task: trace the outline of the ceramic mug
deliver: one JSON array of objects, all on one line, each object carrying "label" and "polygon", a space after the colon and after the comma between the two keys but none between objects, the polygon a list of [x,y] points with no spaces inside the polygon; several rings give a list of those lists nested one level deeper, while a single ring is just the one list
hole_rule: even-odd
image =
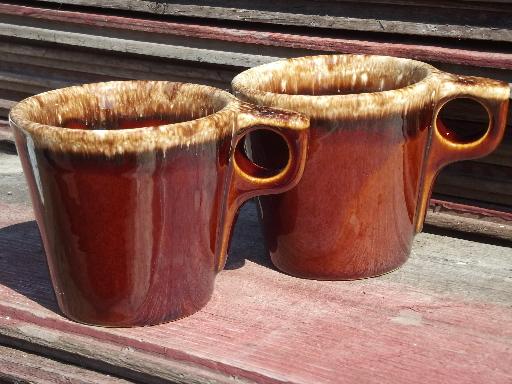
[{"label": "ceramic mug", "polygon": [[[53,286],[60,309],[70,318],[83,323],[111,326],[151,325],[189,315],[204,306],[212,294],[215,275],[224,265],[231,227],[238,208],[244,201],[256,195],[282,192],[294,186],[304,170],[309,120],[300,114],[249,105],[239,101],[227,92],[206,86],[158,81],[127,81],[91,84],[55,90],[25,99],[10,111],[10,121],[29,188],[48,263]],[[246,158],[237,143],[250,131],[262,128],[270,130],[284,139],[289,147],[289,161],[280,173],[269,175]]]},{"label": "ceramic mug", "polygon": [[[260,198],[260,211],[273,263],[280,269],[295,276],[318,279],[355,279],[379,275],[394,270],[404,263],[409,255],[414,234],[421,231],[435,177],[444,165],[456,161],[484,156],[496,148],[504,133],[509,94],[508,84],[483,78],[460,76],[444,73],[425,63],[401,58],[365,55],[329,55],[282,60],[250,69],[235,77],[232,83],[235,96],[256,104],[292,110],[306,114],[311,120],[308,159],[303,177],[296,187],[282,195]],[[488,111],[490,121],[487,130],[478,136],[460,137],[438,121],[437,116],[442,106],[454,98],[468,98],[476,100]],[[251,136],[249,143],[252,158],[263,167],[281,163],[278,141],[259,134]]]}]

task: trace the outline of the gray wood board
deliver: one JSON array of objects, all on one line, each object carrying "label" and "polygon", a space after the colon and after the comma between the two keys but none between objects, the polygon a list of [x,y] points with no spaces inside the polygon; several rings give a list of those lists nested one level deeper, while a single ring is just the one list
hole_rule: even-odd
[{"label": "gray wood board", "polygon": [[20,384],[28,383],[47,384],[125,384],[130,383],[129,381],[76,366],[50,359],[44,357],[36,354],[0,345],[0,382],[4,382]]},{"label": "gray wood board", "polygon": [[228,44],[218,41],[208,41],[186,37],[163,35],[131,31],[117,31],[84,26],[74,26],[61,23],[55,23],[51,25],[42,25],[47,23],[31,21],[30,26],[24,18],[0,16],[0,36],[19,38],[40,42],[54,43],[126,53],[134,53],[157,57],[215,64],[232,65],[247,67],[267,63],[277,59],[292,56],[299,56],[307,51],[278,48],[272,50],[272,54],[265,52],[270,51],[269,47],[252,46],[245,44]]}]

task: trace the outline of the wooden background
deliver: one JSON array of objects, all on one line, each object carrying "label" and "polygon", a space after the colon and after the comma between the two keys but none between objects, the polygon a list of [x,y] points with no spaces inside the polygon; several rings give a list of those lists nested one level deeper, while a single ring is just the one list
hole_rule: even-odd
[{"label": "wooden background", "polygon": [[[401,0],[333,1],[301,0],[290,2],[270,0],[216,0],[160,1],[38,0],[40,1],[0,3],[0,119],[5,119],[9,109],[16,101],[39,92],[72,84],[113,79],[160,79],[204,83],[227,89],[233,76],[244,69],[281,58],[321,53],[363,53],[395,55],[426,61],[441,69],[457,73],[485,76],[512,82],[512,3],[507,0],[485,1],[411,1]],[[484,159],[451,165],[442,172],[435,186],[435,196],[442,199],[504,211],[512,213],[512,133],[509,128],[505,140],[496,152]],[[450,124],[469,128],[474,122],[485,122],[487,116],[459,102],[449,112]]]}]

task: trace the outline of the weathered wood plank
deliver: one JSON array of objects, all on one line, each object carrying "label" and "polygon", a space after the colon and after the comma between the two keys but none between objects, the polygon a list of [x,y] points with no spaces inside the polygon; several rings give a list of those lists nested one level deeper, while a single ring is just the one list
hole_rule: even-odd
[{"label": "weathered wood plank", "polygon": [[[364,0],[360,3],[377,5],[378,4],[400,5],[411,6],[427,6],[439,8],[480,10],[495,11],[503,10],[503,4],[512,4],[512,0],[422,0]],[[123,5],[128,6],[126,3],[130,4],[132,10],[136,11],[135,1],[141,3],[144,1],[148,4],[153,2],[154,6],[150,8],[148,6],[148,12],[156,13],[161,10],[156,4],[158,2],[154,0],[136,0],[132,2],[128,1],[123,3],[114,1],[109,5],[104,3],[105,7],[121,10]],[[78,0],[73,2],[73,5],[86,6],[86,7],[103,5],[99,1],[93,0]],[[350,3],[354,3],[354,0],[331,0],[328,4]],[[308,3],[316,3],[325,5],[325,0],[309,0]],[[265,4],[264,0],[252,1],[253,6]],[[34,0],[37,2],[48,3],[57,2],[57,0]],[[174,0],[162,0],[160,3],[172,4]],[[231,2],[238,5],[242,4],[241,0],[236,0]],[[267,2],[268,7],[272,7],[272,2]],[[302,0],[297,0],[296,3],[300,5]],[[60,5],[67,4],[64,0]],[[194,0],[188,1],[193,4]]]},{"label": "weathered wood plank", "polygon": [[487,164],[505,166],[512,167],[512,140],[510,139],[505,140],[500,145],[493,153],[486,157],[479,159],[478,158],[478,162]]},{"label": "weathered wood plank", "polygon": [[484,239],[490,237],[504,241],[508,245],[512,246],[512,213],[487,209],[444,201],[432,199],[426,216],[425,225],[428,231],[438,232],[444,230],[471,238],[471,236],[477,239]]},{"label": "weathered wood plank", "polygon": [[0,141],[5,141],[14,142],[14,137],[12,131],[9,126],[8,122],[4,120],[0,120]]},{"label": "weathered wood plank", "polygon": [[[512,69],[512,54],[505,52],[475,50],[446,46],[399,42],[382,42],[291,33],[282,33],[167,22],[89,13],[85,15],[78,12],[43,9],[6,4],[0,4],[0,14],[6,15],[0,21],[0,35],[40,41],[51,42],[130,53],[136,53],[168,58],[247,67],[257,65],[285,57],[290,57],[319,52],[332,52],[385,54],[422,60],[507,69]],[[43,23],[42,20],[53,20],[53,24]],[[72,29],[70,25],[81,25],[78,29]],[[14,15],[24,15],[24,18],[15,18]],[[126,31],[132,31],[132,35],[128,35]],[[121,35],[116,30],[124,31]]]},{"label": "weathered wood plank", "polygon": [[471,201],[475,204],[484,203],[491,203],[496,205],[500,205],[506,209],[510,207],[510,202],[511,200],[510,195],[497,192],[493,192],[493,190],[488,188],[496,187],[497,186],[486,182],[487,188],[469,188],[464,185],[478,184],[482,182],[480,179],[468,177],[457,177],[454,181],[447,180],[445,181],[439,179],[435,187],[435,196],[441,195],[447,199],[454,198],[462,198]]},{"label": "weathered wood plank", "polygon": [[423,381],[427,373],[431,382],[456,383],[509,383],[512,379],[510,349],[512,345],[512,287],[509,280],[512,266],[511,248],[424,233],[416,237],[410,261],[400,270],[378,278],[347,282],[310,281],[290,277],[272,269],[265,251],[253,205],[246,205],[239,217],[226,270],[219,275],[212,301],[200,312],[179,321],[152,327],[128,329],[115,329],[91,327],[70,322],[59,315],[51,290],[38,233],[34,222],[26,221],[31,212],[26,203],[2,202],[5,196],[0,193],[1,210],[10,220],[0,223],[0,335],[3,342],[14,343],[71,361],[80,361],[84,367],[113,371],[117,375],[149,383],[160,377],[182,383],[220,382],[297,383],[316,382],[341,384],[354,382],[377,383],[383,382],[406,383]]},{"label": "weathered wood plank", "polygon": [[0,382],[17,383],[60,384],[68,383],[73,384],[125,384],[130,382],[128,381],[75,366],[63,363],[30,353],[7,347],[0,345]]},{"label": "weathered wood plank", "polygon": [[512,82],[512,75],[510,70],[499,69],[495,68],[475,66],[463,66],[455,64],[445,63],[438,63],[432,62],[437,68],[443,70],[447,72],[464,75],[473,76],[478,76],[491,78],[503,81],[510,83]]},{"label": "weathered wood plank", "polygon": [[121,55],[106,51],[83,50],[79,47],[47,45],[43,46],[31,45],[21,41],[0,41],[0,68],[5,71],[22,71],[26,74],[33,74],[72,80],[80,83],[110,79],[122,78],[129,79],[162,79],[195,82],[199,82],[224,88],[229,87],[232,78],[241,70],[237,67],[228,67],[212,65],[205,63],[196,63],[166,60],[148,56]]},{"label": "weathered wood plank", "polygon": [[[406,2],[387,2],[383,4],[376,2],[334,1],[336,2],[312,1],[278,2],[267,0],[240,0],[227,3],[221,0],[189,1],[185,4],[177,1],[162,1],[116,0],[107,2],[95,0],[41,0],[40,3],[53,3],[90,6],[149,13],[170,16],[202,18],[285,25],[372,32],[472,39],[502,41],[512,41],[512,33],[509,20],[503,13],[512,13],[511,6],[504,4],[497,5],[481,4],[477,5],[457,2]],[[477,19],[474,12],[478,12]]]},{"label": "weathered wood plank", "polygon": [[6,118],[9,110],[15,102],[32,95],[57,87],[69,86],[73,84],[102,81],[128,79],[147,79],[177,81],[207,84],[221,88],[229,89],[231,78],[240,71],[235,67],[218,66],[204,63],[199,64],[187,62],[174,62],[158,58],[143,56],[136,57],[128,55],[119,56],[112,52],[86,51],[76,47],[68,46],[33,46],[19,41],[15,42],[0,41],[0,116]]},{"label": "weathered wood plank", "polygon": [[160,43],[149,41],[132,40],[127,38],[98,35],[91,33],[80,33],[21,25],[0,22],[0,36],[6,36],[44,42],[56,43],[68,45],[75,45],[83,47],[127,53],[144,54],[163,58],[202,62],[227,65],[231,63],[246,67],[266,63],[276,59],[270,56],[248,54],[201,48],[189,47],[168,42]]},{"label": "weathered wood plank", "polygon": [[446,195],[497,203],[510,207],[512,203],[512,168],[505,165],[490,164],[474,161],[466,161],[449,165],[443,169],[437,178],[434,192]]},{"label": "weathered wood plank", "polygon": [[457,218],[453,213],[433,212],[427,216],[425,223],[425,231],[439,234],[443,230],[452,236],[461,236],[471,238],[475,240],[484,240],[490,238],[499,240],[503,240],[503,244],[512,245],[512,225],[494,223],[468,217],[460,216]]},{"label": "weathered wood plank", "polygon": [[11,154],[16,153],[13,134],[9,126],[7,121],[0,119],[0,151]]},{"label": "weathered wood plank", "polygon": [[54,79],[49,76],[29,74],[24,74],[0,71],[0,85],[3,90],[13,90],[30,94],[42,92],[50,89],[54,89],[69,86],[70,82],[68,81],[58,79]]},{"label": "weathered wood plank", "polygon": [[[423,5],[434,6],[438,8],[464,9],[481,10],[498,10],[502,9],[503,4],[512,4],[512,0],[445,0],[447,1],[439,0],[428,1],[422,0],[365,0],[369,3],[393,4],[412,5]],[[341,2],[346,0],[337,0]]]},{"label": "weathered wood plank", "polygon": [[14,100],[10,100],[0,99],[0,109],[6,109],[8,110],[13,107],[16,103]]},{"label": "weathered wood plank", "polygon": [[495,206],[482,207],[466,205],[461,202],[453,202],[444,200],[440,200],[435,198],[430,198],[430,206],[434,212],[445,212],[454,213],[458,215],[478,219],[487,220],[503,224],[512,225],[512,210],[504,211],[495,209]]}]

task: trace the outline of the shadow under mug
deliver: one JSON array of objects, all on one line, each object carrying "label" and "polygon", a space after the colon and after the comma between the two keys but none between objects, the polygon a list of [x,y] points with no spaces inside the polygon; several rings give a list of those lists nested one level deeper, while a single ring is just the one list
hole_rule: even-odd
[{"label": "shadow under mug", "polygon": [[[123,81],[82,85],[51,91],[25,99],[11,110],[10,119],[23,168],[27,178],[37,222],[41,233],[53,286],[60,309],[69,318],[83,323],[111,326],[129,326],[157,324],[192,314],[206,304],[212,293],[216,273],[223,268],[233,222],[240,204],[254,196],[285,191],[296,184],[304,170],[309,120],[300,114],[255,106],[241,102],[228,93],[208,86],[158,81]],[[269,174],[246,158],[238,143],[247,133],[262,128],[270,130],[284,139],[288,147],[289,156],[286,166],[277,174]]]},{"label": "shadow under mug", "polygon": [[[296,276],[317,279],[354,279],[380,275],[398,268],[409,256],[414,234],[421,231],[435,177],[442,167],[451,162],[484,156],[496,148],[504,133],[510,87],[505,83],[477,77],[458,76],[442,72],[423,62],[391,57],[364,55],[328,55],[284,60],[249,69],[234,78],[232,85],[235,96],[255,104],[282,108],[303,113],[311,119],[308,158],[304,175],[297,186],[282,195],[259,198],[260,212],[268,245],[273,262],[279,269]],[[466,140],[458,137],[437,119],[438,112],[446,103],[455,98],[470,98],[480,103],[489,113],[489,126],[484,134]],[[282,162],[279,142],[262,134],[252,134],[247,144],[251,158],[260,165],[271,167]]]}]

